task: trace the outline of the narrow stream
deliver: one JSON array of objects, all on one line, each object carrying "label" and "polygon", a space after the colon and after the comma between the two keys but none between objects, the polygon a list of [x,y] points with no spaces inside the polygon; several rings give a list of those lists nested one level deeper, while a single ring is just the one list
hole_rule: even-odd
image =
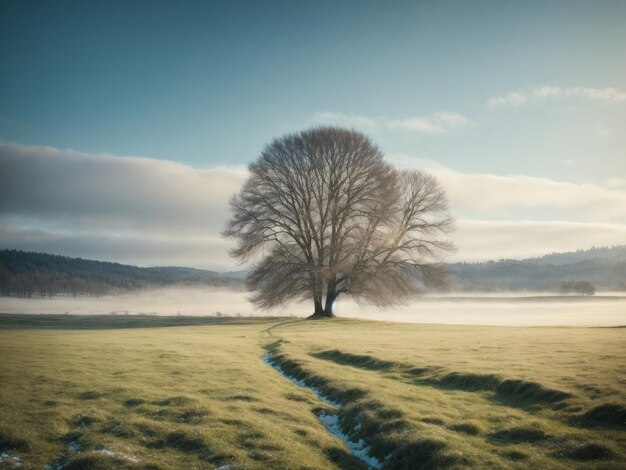
[{"label": "narrow stream", "polygon": [[[321,422],[332,435],[344,442],[353,455],[365,463],[370,469],[380,469],[383,465],[376,457],[370,456],[370,449],[362,439],[356,442],[351,440],[349,436],[342,431],[339,421],[339,415],[335,413],[331,414],[320,413],[318,417]],[[265,363],[279,372],[284,377],[299,387],[305,388],[313,392],[318,399],[340,411],[343,407],[343,404],[333,400],[323,394],[318,388],[311,386],[307,386],[305,382],[287,374],[280,365],[271,361],[271,353],[269,353],[262,358]]]}]

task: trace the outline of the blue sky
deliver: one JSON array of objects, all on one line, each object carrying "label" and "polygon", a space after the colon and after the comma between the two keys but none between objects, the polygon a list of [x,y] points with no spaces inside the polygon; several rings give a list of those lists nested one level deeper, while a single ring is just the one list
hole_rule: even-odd
[{"label": "blue sky", "polygon": [[[489,97],[530,86],[626,87],[626,2],[449,2],[171,2],[53,2],[3,1],[1,19],[2,86],[0,90],[1,139],[99,153],[144,155],[204,166],[222,163],[246,163],[255,158],[262,146],[278,134],[306,126],[312,114],[322,112],[392,117],[423,116],[449,109],[481,124],[472,131],[444,136],[378,135],[378,142],[390,153],[417,154],[463,170],[526,173],[580,180],[591,176],[599,180],[621,168],[616,148],[594,136],[579,136],[583,125],[610,127],[625,117],[624,109],[569,102],[518,113],[510,110],[490,111],[484,107]],[[563,168],[562,161],[579,159],[581,164],[603,158],[607,170]],[[586,117],[570,117],[573,104]]]},{"label": "blue sky", "polygon": [[[452,174],[534,178],[585,188],[591,185],[621,202],[626,185],[626,1],[547,1],[543,2],[455,1],[178,2],[170,1],[0,1],[0,141],[14,147],[71,149],[85,155],[141,156],[185,165],[194,170],[247,165],[273,137],[316,124],[341,124],[365,131],[379,143],[391,161],[418,167],[437,167]],[[577,206],[526,206],[518,201],[514,209],[499,211],[457,205],[457,217],[529,221],[625,224],[621,213],[598,214],[600,204],[577,214]],[[5,224],[78,236],[86,231],[66,219],[5,206],[0,217]],[[120,237],[120,227],[108,233]],[[598,237],[598,244],[614,240]]]}]

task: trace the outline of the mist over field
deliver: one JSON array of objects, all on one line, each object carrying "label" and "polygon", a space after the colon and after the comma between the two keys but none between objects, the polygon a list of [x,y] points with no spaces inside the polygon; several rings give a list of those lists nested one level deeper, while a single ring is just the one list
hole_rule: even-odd
[{"label": "mist over field", "polygon": [[[415,301],[393,308],[377,308],[369,306],[360,306],[348,299],[340,298],[336,305],[336,314],[341,317],[414,323],[528,326],[617,326],[626,325],[626,296],[613,293],[598,293],[595,297],[559,296],[513,293],[509,294],[492,294],[460,297],[452,294],[441,296],[425,296]],[[159,289],[148,289],[120,294],[97,297],[85,297],[58,296],[51,298],[0,298],[0,313],[93,315],[98,314],[135,315],[141,314],[158,315],[211,315],[264,317],[269,315],[305,317],[312,313],[310,302],[296,303],[269,312],[257,309],[248,301],[248,293],[240,290],[218,289],[191,287],[172,287]]]}]

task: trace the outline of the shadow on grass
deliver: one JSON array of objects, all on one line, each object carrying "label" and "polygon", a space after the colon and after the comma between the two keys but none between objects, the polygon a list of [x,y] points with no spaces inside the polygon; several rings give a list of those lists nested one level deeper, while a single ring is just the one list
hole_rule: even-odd
[{"label": "shadow on grass", "polygon": [[311,353],[311,356],[322,359],[331,361],[341,365],[346,365],[369,370],[388,370],[402,365],[398,363],[390,361],[381,360],[369,355],[356,355],[342,352],[335,349],[336,350],[331,350],[314,353]]},{"label": "shadow on grass", "polygon": [[408,442],[401,446],[391,454],[386,462],[386,468],[395,469],[406,469],[410,468],[423,469],[437,469],[452,468],[457,466],[463,467],[467,464],[462,457],[447,453],[447,447],[444,442],[432,439],[424,439],[415,441]]},{"label": "shadow on grass", "polygon": [[62,470],[157,470],[162,468],[154,464],[146,464],[127,459],[121,456],[113,455],[108,455],[104,453],[95,451],[91,451],[78,454],[69,458],[66,462],[60,463]]},{"label": "shadow on grass", "polygon": [[564,452],[558,454],[559,457],[565,457],[574,460],[584,462],[608,459],[614,459],[616,456],[615,452],[610,448],[602,444],[594,443],[589,443],[587,444],[582,444]]},{"label": "shadow on grass", "polygon": [[31,452],[31,444],[24,438],[18,435],[11,430],[5,426],[0,426],[0,451],[5,451],[12,450],[26,452]]},{"label": "shadow on grass", "polygon": [[593,427],[600,427],[626,429],[626,409],[623,405],[612,403],[607,403],[596,406],[582,415],[578,415],[572,418],[572,423],[578,426],[590,428]]},{"label": "shadow on grass", "polygon": [[533,443],[553,438],[538,426],[532,425],[528,425],[526,426],[520,426],[501,430],[491,433],[487,436],[489,440],[497,443],[506,444]]},{"label": "shadow on grass", "polygon": [[329,460],[335,464],[339,468],[347,470],[364,470],[368,468],[363,462],[345,450],[339,447],[332,447],[324,449],[324,453]]},{"label": "shadow on grass", "polygon": [[95,400],[100,398],[104,395],[100,392],[92,390],[83,392],[77,395],[77,398],[81,400]]},{"label": "shadow on grass", "polygon": [[205,441],[204,436],[197,432],[182,430],[176,430],[168,433],[148,443],[148,448],[163,449],[167,448],[177,450],[182,452],[195,454],[199,458],[217,466],[234,459],[232,455],[222,453]]},{"label": "shadow on grass", "polygon": [[495,393],[493,399],[508,406],[524,408],[535,405],[541,405],[559,408],[565,406],[562,402],[574,396],[566,392],[549,388],[540,383],[517,379],[506,379],[498,375],[489,374],[452,372],[444,373],[441,367],[417,367],[406,363],[383,360],[367,355],[358,355],[339,351],[335,349],[309,354],[313,357],[333,362],[337,364],[383,373],[392,372],[399,374],[404,382],[419,386],[429,386],[445,389],[473,392],[479,392],[486,391]]}]

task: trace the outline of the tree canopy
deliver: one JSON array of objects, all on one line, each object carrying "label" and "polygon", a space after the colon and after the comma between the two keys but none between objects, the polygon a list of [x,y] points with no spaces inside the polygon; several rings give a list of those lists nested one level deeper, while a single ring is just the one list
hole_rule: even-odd
[{"label": "tree canopy", "polygon": [[357,301],[382,306],[391,305],[418,293],[424,285],[441,286],[445,281],[445,270],[440,262],[443,254],[454,248],[444,235],[454,227],[445,193],[434,177],[419,171],[397,170],[385,162],[381,150],[367,137],[359,132],[332,127],[319,127],[277,138],[265,147],[258,159],[249,166],[250,174],[241,191],[231,199],[232,216],[222,233],[236,240],[232,255],[241,262],[253,262],[247,283],[256,305],[267,310],[293,300],[313,299],[315,316],[333,316],[333,303],[340,294],[350,295]]}]

